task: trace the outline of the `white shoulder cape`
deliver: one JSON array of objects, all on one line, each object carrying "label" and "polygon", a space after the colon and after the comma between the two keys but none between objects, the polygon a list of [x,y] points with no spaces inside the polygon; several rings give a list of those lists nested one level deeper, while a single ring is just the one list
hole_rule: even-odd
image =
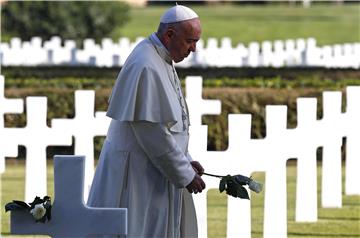
[{"label": "white shoulder cape", "polygon": [[118,121],[147,121],[167,124],[173,131],[183,131],[181,113],[181,107],[179,103],[177,95],[170,80],[172,72],[172,66],[164,57],[155,45],[148,39],[147,39],[138,44],[125,63],[117,79],[110,98],[109,107],[106,115]]}]

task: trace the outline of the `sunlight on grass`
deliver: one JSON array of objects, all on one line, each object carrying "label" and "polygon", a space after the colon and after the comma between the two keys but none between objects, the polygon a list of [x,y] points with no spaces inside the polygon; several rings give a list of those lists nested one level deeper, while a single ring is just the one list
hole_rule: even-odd
[{"label": "sunlight on grass", "polygon": [[[350,42],[355,42],[360,40],[360,29],[359,25],[360,19],[360,4],[355,3],[342,5],[328,4],[320,4],[314,5],[309,8],[304,8],[301,4],[294,6],[287,4],[267,4],[262,6],[246,5],[215,5],[193,6],[192,8],[199,14],[202,24],[203,31],[202,38],[206,39],[210,37],[214,37],[219,39],[226,36],[231,38],[234,46],[240,43],[247,44],[252,41],[260,42],[266,40],[271,40],[269,41],[312,37],[316,38],[319,45],[332,44]],[[114,30],[113,37],[118,38],[121,36],[128,37],[133,40],[139,36],[147,36],[156,31],[160,17],[167,7],[151,6],[151,7],[131,9],[131,19],[123,28]]]},{"label": "sunlight on grass", "polygon": [[[287,168],[288,224],[288,237],[291,238],[335,237],[339,238],[344,237],[351,237],[355,238],[360,236],[360,196],[343,196],[343,207],[339,209],[331,209],[319,208],[318,212],[319,216],[318,222],[314,223],[298,223],[294,221],[295,211],[296,179],[296,162],[289,160]],[[219,193],[217,189],[210,189],[207,194],[208,200],[208,237],[213,238],[226,237],[227,207],[227,196],[223,193]],[[6,170],[2,176],[1,201],[1,206],[4,207],[5,203],[14,199],[23,200],[24,194],[24,179],[25,167],[23,161],[15,160],[8,160]],[[251,200],[252,238],[258,238],[263,237],[264,193],[256,194],[252,192]],[[48,160],[48,170],[47,174],[48,178],[48,194],[53,198],[53,169],[52,160]],[[17,237],[15,236],[9,236],[9,213],[4,214],[4,209],[2,209],[2,233],[3,237]],[[257,172],[252,174],[254,179],[264,184],[266,191],[265,177],[263,172]],[[318,204],[320,204],[321,178],[321,168],[318,164]],[[20,237],[44,237],[42,236],[17,236]]]}]

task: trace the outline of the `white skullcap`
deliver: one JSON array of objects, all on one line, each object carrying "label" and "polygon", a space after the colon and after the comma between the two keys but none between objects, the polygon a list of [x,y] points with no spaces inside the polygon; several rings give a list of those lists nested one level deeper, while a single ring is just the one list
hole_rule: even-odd
[{"label": "white skullcap", "polygon": [[196,18],[198,18],[198,15],[191,9],[187,7],[181,5],[177,5],[173,7],[172,7],[165,12],[162,16],[160,20],[160,23],[172,23],[179,22]]}]

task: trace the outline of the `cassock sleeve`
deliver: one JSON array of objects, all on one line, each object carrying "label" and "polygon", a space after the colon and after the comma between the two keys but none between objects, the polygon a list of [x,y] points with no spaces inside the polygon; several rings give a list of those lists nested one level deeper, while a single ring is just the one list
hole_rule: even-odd
[{"label": "cassock sleeve", "polygon": [[164,124],[145,121],[139,121],[135,122],[131,122],[130,124],[135,135],[140,145],[153,163],[169,180],[172,183],[177,187],[182,188],[187,186],[193,179],[195,175],[195,172],[190,163],[186,155],[181,151],[172,135]]},{"label": "cassock sleeve", "polygon": [[190,155],[188,151],[186,154],[186,156],[190,162],[194,160],[193,159],[191,155]]}]

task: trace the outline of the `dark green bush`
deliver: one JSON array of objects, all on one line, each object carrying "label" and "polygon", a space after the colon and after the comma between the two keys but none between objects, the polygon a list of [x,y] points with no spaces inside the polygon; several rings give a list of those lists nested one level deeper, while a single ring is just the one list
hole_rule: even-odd
[{"label": "dark green bush", "polygon": [[115,26],[120,27],[124,25],[129,18],[129,7],[125,2],[117,1],[11,1],[4,3],[2,11],[2,32],[8,38],[12,36],[20,37],[23,40],[28,40],[34,36],[40,36],[44,41],[56,35],[66,39],[73,39],[80,43],[87,38],[92,38],[99,42],[103,37],[109,37]]},{"label": "dark green bush", "polygon": [[[267,87],[271,85],[259,85],[259,79],[272,81],[276,80],[281,87],[291,82],[298,83],[301,81],[307,82],[305,86],[311,86],[312,83],[320,83],[324,80],[328,80],[341,83],[342,79],[360,79],[360,71],[356,69],[328,69],[311,67],[301,68],[298,67],[294,68],[237,68],[225,68],[210,67],[206,68],[177,68],[178,75],[182,79],[189,75],[202,76],[205,81],[203,86],[211,86],[215,87],[220,86],[263,86]],[[108,79],[112,82],[116,77],[121,69],[120,67],[104,67],[70,66],[46,66],[28,67],[8,66],[1,68],[1,73],[7,78],[15,78],[24,79],[31,78],[48,79],[71,78]]]}]

